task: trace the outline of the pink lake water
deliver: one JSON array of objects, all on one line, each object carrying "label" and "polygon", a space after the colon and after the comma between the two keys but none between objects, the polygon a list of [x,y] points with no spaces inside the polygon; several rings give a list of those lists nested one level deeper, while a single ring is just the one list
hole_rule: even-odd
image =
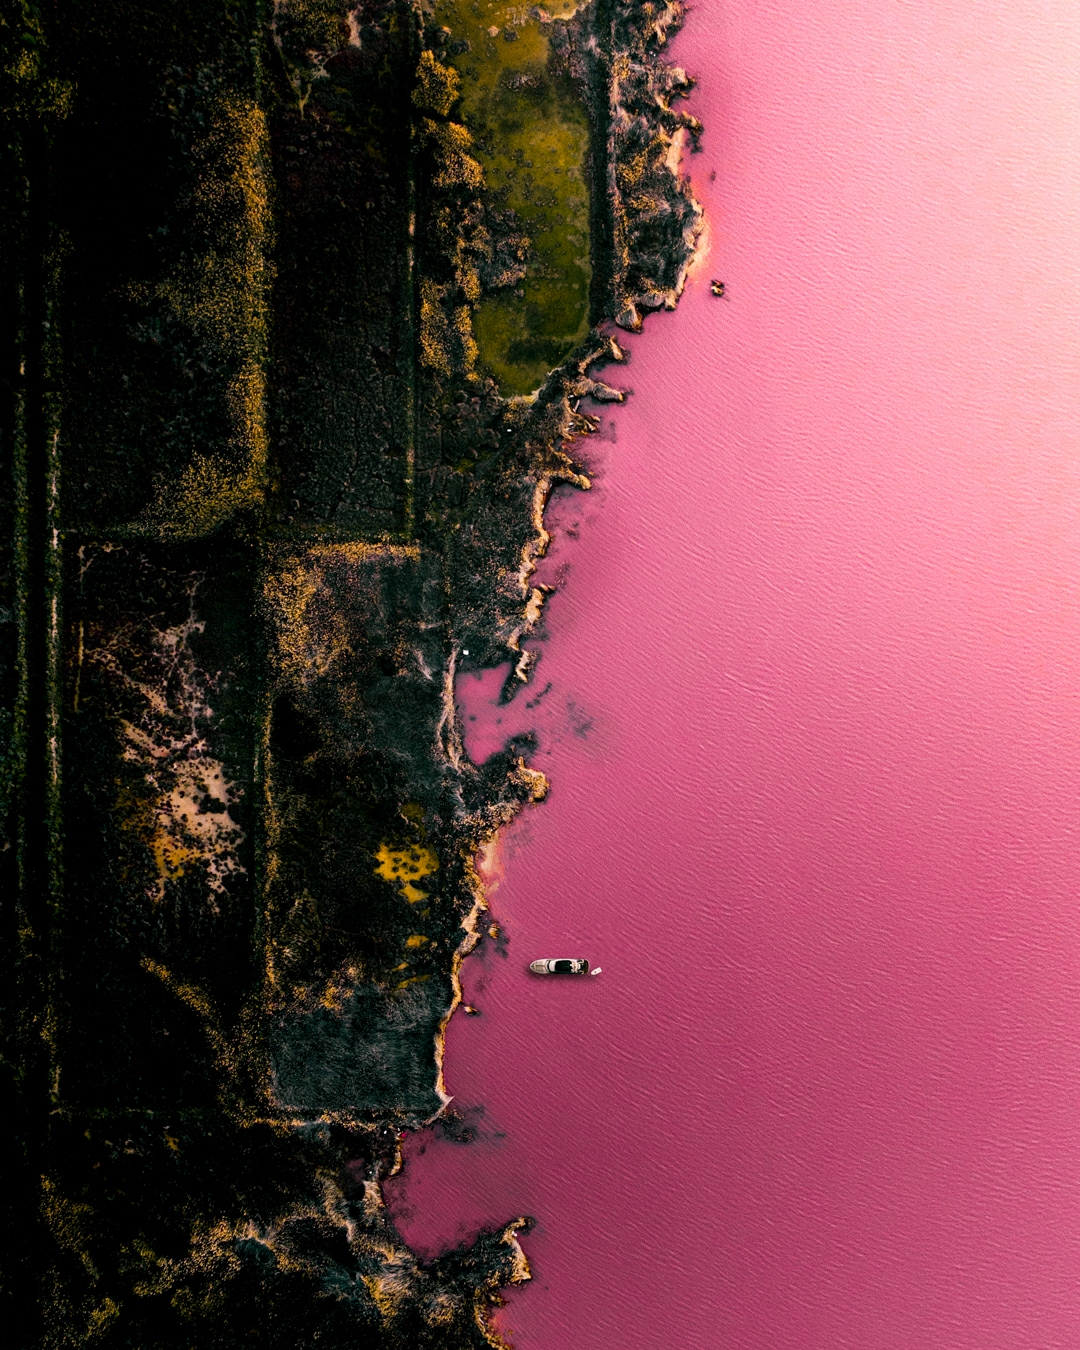
[{"label": "pink lake water", "polygon": [[[523,727],[536,725],[551,794],[505,834],[490,902],[509,940],[506,959],[489,943],[465,963],[465,996],[483,1015],[454,1017],[447,1036],[446,1085],[478,1136],[469,1145],[421,1134],[386,1192],[406,1238],[426,1255],[525,1212],[538,1223],[523,1239],[535,1280],[512,1293],[498,1323],[519,1350],[1070,1350],[1080,1346],[1080,7],[1070,0],[698,0],[673,55],[700,78],[691,107],[706,125],[703,152],[688,163],[709,216],[709,250],[675,314],[651,317],[626,369],[609,373],[635,392],[592,443],[596,488],[552,507],[557,536],[541,577],[557,584],[535,685],[506,710],[491,703],[498,676],[459,683],[471,751],[479,759]],[[546,981],[526,975],[530,958],[581,953],[604,967],[598,979]],[[708,278],[724,279],[730,300],[710,296]]]}]

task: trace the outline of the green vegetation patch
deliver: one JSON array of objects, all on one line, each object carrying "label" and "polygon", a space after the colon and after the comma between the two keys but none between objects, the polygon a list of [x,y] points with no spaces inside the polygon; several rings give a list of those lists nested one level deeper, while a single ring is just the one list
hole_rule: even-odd
[{"label": "green vegetation patch", "polygon": [[487,186],[500,210],[513,210],[532,244],[526,274],[514,290],[484,297],[472,321],[481,366],[496,379],[504,396],[532,393],[587,333],[590,276],[589,195],[585,177],[589,132],[587,113],[568,77],[554,74],[549,64],[551,19],[541,11],[494,0],[442,0],[435,18],[451,30],[446,57],[461,75],[461,99],[457,113],[474,138],[473,152],[483,168]]}]

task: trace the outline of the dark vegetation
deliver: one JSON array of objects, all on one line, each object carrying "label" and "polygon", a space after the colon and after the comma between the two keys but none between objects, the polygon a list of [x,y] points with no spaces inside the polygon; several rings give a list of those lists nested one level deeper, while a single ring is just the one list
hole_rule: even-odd
[{"label": "dark vegetation", "polygon": [[[587,127],[589,314],[551,320],[552,342],[578,341],[533,398],[506,398],[489,374],[503,358],[478,347],[473,320],[486,302],[510,306],[526,276],[551,280],[552,263],[506,195],[493,190],[459,109],[452,34],[437,11],[394,0],[153,0],[4,0],[0,9],[0,287],[0,683],[2,942],[0,1050],[6,1090],[1,1307],[12,1345],[479,1347],[496,1343],[485,1313],[528,1270],[514,1237],[526,1218],[422,1267],[383,1212],[379,1182],[398,1165],[400,1132],[435,1118],[444,1106],[437,1047],[457,997],[457,966],[484,933],[476,848],[545,787],[523,740],[479,768],[466,759],[452,698],[455,669],[515,661],[507,696],[529,675],[528,637],[544,599],[530,584],[548,491],[559,480],[587,487],[576,445],[594,426],[577,401],[622,397],[588,372],[623,357],[606,321],[637,329],[645,311],[675,302],[698,222],[689,190],[664,166],[674,133],[697,125],[668,105],[689,83],[659,59],[679,6],[600,0],[569,22],[545,22],[546,75]],[[500,104],[488,101],[484,153],[497,162]],[[555,278],[549,293],[562,306],[573,288]]]}]

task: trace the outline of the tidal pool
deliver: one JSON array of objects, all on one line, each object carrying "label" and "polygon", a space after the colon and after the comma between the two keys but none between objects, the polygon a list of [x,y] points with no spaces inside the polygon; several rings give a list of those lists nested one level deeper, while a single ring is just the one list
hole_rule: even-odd
[{"label": "tidal pool", "polygon": [[[407,1141],[405,1170],[386,1189],[406,1238],[427,1255],[524,1211],[539,1221],[523,1239],[535,1280],[512,1294],[499,1322],[518,1350],[868,1350],[1071,1350],[1080,1340],[1080,344],[1080,11],[1061,0],[896,5],[885,0],[700,0],[673,55],[701,79],[691,107],[706,125],[703,153],[689,161],[711,235],[676,314],[649,317],[620,379],[635,391],[594,440],[595,488],[552,508],[555,542],[538,578],[557,585],[534,685],[506,708],[493,704],[496,680],[458,680],[471,752],[481,758],[504,736],[535,724],[551,795],[517,822],[487,865],[501,935],[464,964],[465,997],[481,1016],[454,1016],[447,1035],[446,1082],[470,1143],[430,1132]],[[530,958],[580,954],[604,967],[599,979],[530,978]]]}]

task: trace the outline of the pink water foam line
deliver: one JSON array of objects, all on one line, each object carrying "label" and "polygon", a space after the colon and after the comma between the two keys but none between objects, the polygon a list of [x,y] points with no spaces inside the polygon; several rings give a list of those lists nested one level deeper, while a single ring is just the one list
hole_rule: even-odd
[{"label": "pink water foam line", "polygon": [[[453,1018],[446,1042],[446,1085],[478,1132],[472,1145],[418,1136],[388,1194],[406,1237],[427,1254],[523,1212],[539,1220],[522,1242],[536,1275],[497,1317],[520,1350],[1076,1350],[1080,1326],[1080,9],[1070,0],[698,0],[673,55],[701,79],[691,107],[706,125],[705,151],[688,162],[709,217],[708,250],[675,314],[651,317],[618,379],[635,391],[593,442],[597,487],[553,508],[561,525],[543,576],[558,583],[534,686],[507,711],[493,706],[494,678],[458,687],[475,757],[534,724],[552,794],[506,834],[491,905],[510,940],[506,959],[491,944],[465,964],[465,993],[483,1016]],[[580,954],[604,966],[602,977],[548,982],[525,973],[531,957]],[[729,299],[711,297],[709,278],[724,279]]]}]

